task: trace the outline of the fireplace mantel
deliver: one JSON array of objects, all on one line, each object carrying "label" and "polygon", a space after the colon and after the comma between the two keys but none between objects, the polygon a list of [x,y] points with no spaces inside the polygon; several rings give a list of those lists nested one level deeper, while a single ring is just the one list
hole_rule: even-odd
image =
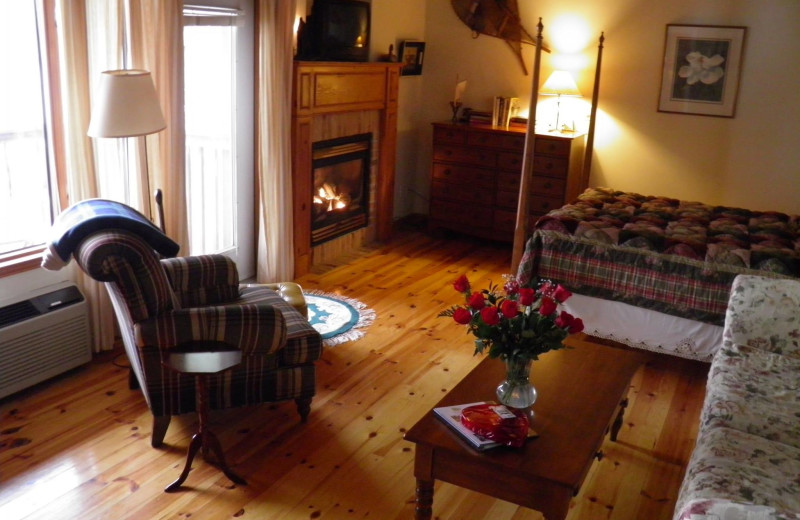
[{"label": "fireplace mantel", "polygon": [[311,196],[312,135],[315,116],[331,114],[378,110],[380,120],[378,135],[375,211],[377,240],[387,240],[391,235],[393,212],[393,196],[397,131],[398,84],[401,64],[395,63],[294,62],[294,64],[292,116],[292,155],[295,276],[299,276],[308,272],[313,263],[313,250],[311,246]]}]

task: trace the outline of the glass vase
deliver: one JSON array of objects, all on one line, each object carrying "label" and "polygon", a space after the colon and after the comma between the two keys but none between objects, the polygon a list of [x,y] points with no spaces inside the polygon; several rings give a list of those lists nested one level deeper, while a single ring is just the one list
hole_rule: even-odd
[{"label": "glass vase", "polygon": [[512,408],[522,409],[528,411],[537,399],[537,392],[534,386],[530,382],[530,375],[532,360],[528,359],[507,358],[504,360],[506,367],[506,378],[496,389],[497,398],[500,403]]}]

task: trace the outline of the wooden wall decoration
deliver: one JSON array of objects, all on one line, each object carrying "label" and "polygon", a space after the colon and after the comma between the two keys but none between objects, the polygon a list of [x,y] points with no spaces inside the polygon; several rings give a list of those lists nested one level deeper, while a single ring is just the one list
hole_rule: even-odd
[{"label": "wooden wall decoration", "polygon": [[522,54],[522,44],[540,45],[542,50],[549,53],[549,49],[537,42],[523,26],[520,18],[517,0],[450,0],[453,8],[459,18],[472,30],[474,39],[483,34],[499,38],[504,40],[516,55],[525,74],[529,74]]}]

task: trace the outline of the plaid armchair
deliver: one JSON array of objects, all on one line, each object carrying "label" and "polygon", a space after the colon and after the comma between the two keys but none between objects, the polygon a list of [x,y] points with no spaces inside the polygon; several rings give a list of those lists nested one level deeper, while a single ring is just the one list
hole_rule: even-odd
[{"label": "plaid armchair", "polygon": [[315,361],[321,357],[322,343],[319,333],[311,327],[303,314],[304,304],[301,290],[296,284],[240,285],[235,264],[226,256],[214,255],[161,259],[155,250],[151,240],[133,231],[114,227],[87,232],[70,247],[77,263],[92,278],[105,283],[112,301],[127,355],[136,378],[154,418],[152,445],[156,447],[162,444],[171,416],[195,411],[195,379],[190,375],[181,375],[162,366],[162,353],[178,345],[201,340],[219,341],[240,348],[243,353],[242,363],[227,372],[212,375],[209,380],[209,405],[211,410],[276,401],[295,400],[301,419],[306,420],[315,390]]}]

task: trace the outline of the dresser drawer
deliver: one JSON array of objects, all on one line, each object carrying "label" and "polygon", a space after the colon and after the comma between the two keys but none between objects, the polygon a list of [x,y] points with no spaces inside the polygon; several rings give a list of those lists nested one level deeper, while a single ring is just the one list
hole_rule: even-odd
[{"label": "dresser drawer", "polygon": [[563,200],[560,198],[537,196],[532,196],[530,199],[529,213],[537,215],[546,213],[554,209],[560,208],[563,204]]},{"label": "dresser drawer", "polygon": [[493,226],[493,230],[498,240],[512,240],[516,224],[516,212],[498,210],[494,210]]},{"label": "dresser drawer", "polygon": [[486,204],[486,190],[476,190],[474,186],[466,183],[455,184],[438,181],[433,181],[431,191],[431,200],[435,202],[443,200],[468,204]]},{"label": "dresser drawer", "polygon": [[552,139],[539,137],[537,136],[535,140],[534,149],[536,154],[545,154],[569,157],[571,142],[566,140]]},{"label": "dresser drawer", "polygon": [[518,203],[519,193],[511,191],[498,191],[495,196],[495,206],[508,209],[515,211],[517,207]]},{"label": "dresser drawer", "polygon": [[472,165],[483,166],[490,166],[492,167],[496,165],[497,156],[496,152],[452,146],[437,146],[434,147],[433,156],[435,160],[467,163]]},{"label": "dresser drawer", "polygon": [[542,177],[534,176],[531,181],[531,190],[534,194],[563,199],[565,189],[566,185],[566,181],[562,179],[547,177]]},{"label": "dresser drawer", "polygon": [[521,171],[523,156],[521,153],[514,153],[500,152],[497,157],[497,167],[518,171],[517,172]]},{"label": "dresser drawer", "polygon": [[466,144],[466,132],[464,129],[455,127],[443,127],[435,126],[433,137],[435,143],[458,144]]},{"label": "dresser drawer", "polygon": [[497,173],[497,182],[496,187],[498,191],[519,192],[520,173],[502,172],[502,171]]},{"label": "dresser drawer", "polygon": [[468,184],[476,188],[492,189],[494,186],[494,171],[477,168],[472,168],[456,164],[440,163],[434,163],[433,168],[433,178],[437,181],[444,181],[454,183]]},{"label": "dresser drawer", "polygon": [[467,139],[467,144],[471,146],[479,146],[495,148],[502,148],[504,135],[496,133],[482,132],[477,132],[473,131],[468,134]]},{"label": "dresser drawer", "polygon": [[430,216],[432,219],[458,225],[458,229],[468,232],[473,228],[482,228],[487,229],[491,228],[492,218],[492,210],[487,208],[486,204],[475,207],[466,207],[462,204],[436,200],[432,200],[430,207]]},{"label": "dresser drawer", "polygon": [[554,177],[566,178],[568,169],[568,161],[565,159],[546,156],[534,156],[533,165],[533,173]]}]

